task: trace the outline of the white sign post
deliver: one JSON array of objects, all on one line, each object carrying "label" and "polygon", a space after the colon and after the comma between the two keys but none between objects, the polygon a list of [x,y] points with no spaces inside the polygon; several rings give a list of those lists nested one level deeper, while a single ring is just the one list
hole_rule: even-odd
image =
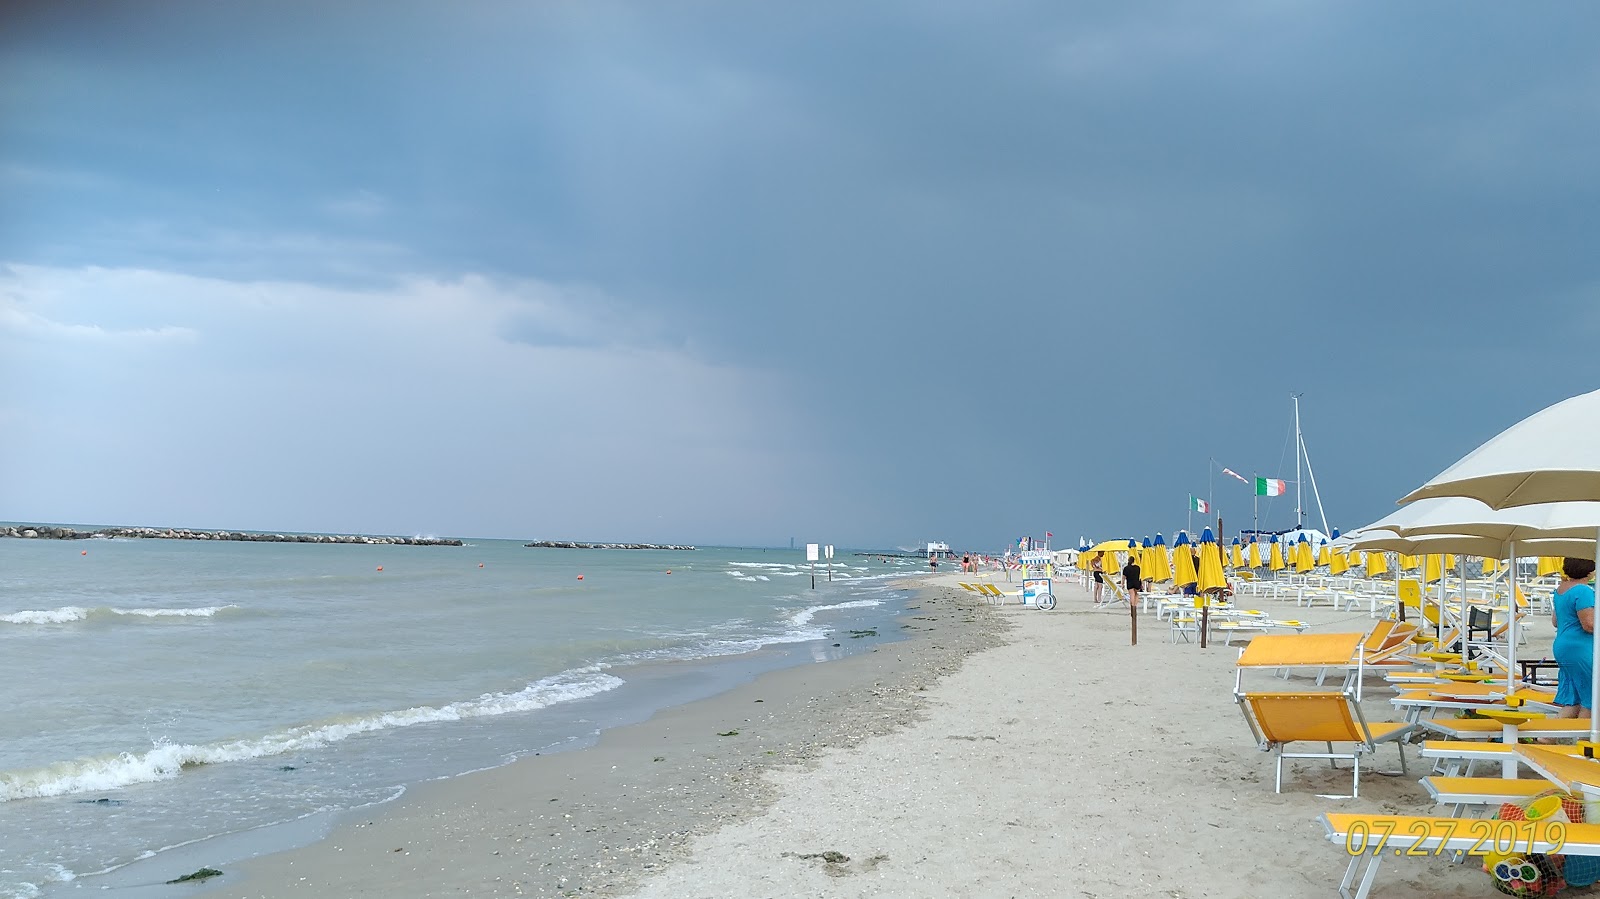
[{"label": "white sign post", "polygon": [[831,574],[831,564],[834,554],[834,546],[830,544],[825,546],[825,554],[827,561],[827,578],[830,583],[832,579]]},{"label": "white sign post", "polygon": [[810,564],[812,589],[815,589],[815,563],[819,557],[819,544],[809,542],[806,546],[806,555],[807,559]]}]

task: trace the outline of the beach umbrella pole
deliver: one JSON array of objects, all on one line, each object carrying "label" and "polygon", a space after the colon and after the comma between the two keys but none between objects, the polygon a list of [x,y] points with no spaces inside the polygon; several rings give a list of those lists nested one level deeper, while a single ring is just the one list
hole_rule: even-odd
[{"label": "beach umbrella pole", "polygon": [[1509,639],[1507,657],[1508,692],[1515,692],[1517,632],[1518,627],[1517,590],[1517,582],[1515,561],[1516,555],[1516,542],[1511,540],[1508,544],[1511,563],[1508,579],[1510,586],[1510,596],[1508,605],[1510,617],[1508,628]]}]

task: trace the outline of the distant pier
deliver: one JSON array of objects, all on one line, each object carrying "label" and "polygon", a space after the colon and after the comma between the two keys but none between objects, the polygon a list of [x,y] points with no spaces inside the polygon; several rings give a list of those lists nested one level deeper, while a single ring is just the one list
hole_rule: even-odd
[{"label": "distant pier", "polygon": [[442,546],[463,546],[461,539],[430,537],[262,533],[143,527],[113,527],[82,531],[70,528],[39,525],[0,526],[0,537],[31,539],[66,539],[111,538],[172,539],[253,542],[339,544]]}]

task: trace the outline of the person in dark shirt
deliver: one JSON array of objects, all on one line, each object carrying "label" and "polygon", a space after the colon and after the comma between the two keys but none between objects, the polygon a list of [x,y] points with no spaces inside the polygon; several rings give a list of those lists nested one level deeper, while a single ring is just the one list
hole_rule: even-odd
[{"label": "person in dark shirt", "polygon": [[1125,586],[1128,593],[1130,606],[1137,608],[1140,601],[1139,597],[1142,586],[1142,575],[1140,567],[1135,556],[1130,555],[1129,560],[1122,570]]}]

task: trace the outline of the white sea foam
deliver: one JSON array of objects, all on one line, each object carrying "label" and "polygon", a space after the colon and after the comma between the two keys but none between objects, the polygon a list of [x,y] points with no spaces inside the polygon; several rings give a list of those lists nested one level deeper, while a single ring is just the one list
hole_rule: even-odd
[{"label": "white sea foam", "polygon": [[211,617],[225,610],[238,609],[237,604],[197,608],[136,608],[128,609],[109,607],[88,608],[76,606],[69,606],[46,610],[26,610],[0,616],[0,622],[15,624],[58,624],[85,620],[93,616],[125,616],[151,618],[180,617]]},{"label": "white sea foam", "polygon": [[807,627],[818,612],[851,608],[860,608],[877,606],[882,604],[882,600],[864,599],[829,605],[812,606],[795,613],[790,619],[790,624],[797,628]]},{"label": "white sea foam", "polygon": [[184,768],[279,755],[324,746],[361,734],[428,723],[455,721],[536,710],[608,691],[622,684],[622,679],[603,673],[603,666],[591,666],[544,678],[514,693],[492,693],[439,707],[416,707],[316,725],[307,725],[256,738],[199,745],[162,743],[141,754],[129,753],[69,761],[37,769],[0,773],[0,802],[24,798],[45,797],[107,790],[135,784],[176,778]]}]

